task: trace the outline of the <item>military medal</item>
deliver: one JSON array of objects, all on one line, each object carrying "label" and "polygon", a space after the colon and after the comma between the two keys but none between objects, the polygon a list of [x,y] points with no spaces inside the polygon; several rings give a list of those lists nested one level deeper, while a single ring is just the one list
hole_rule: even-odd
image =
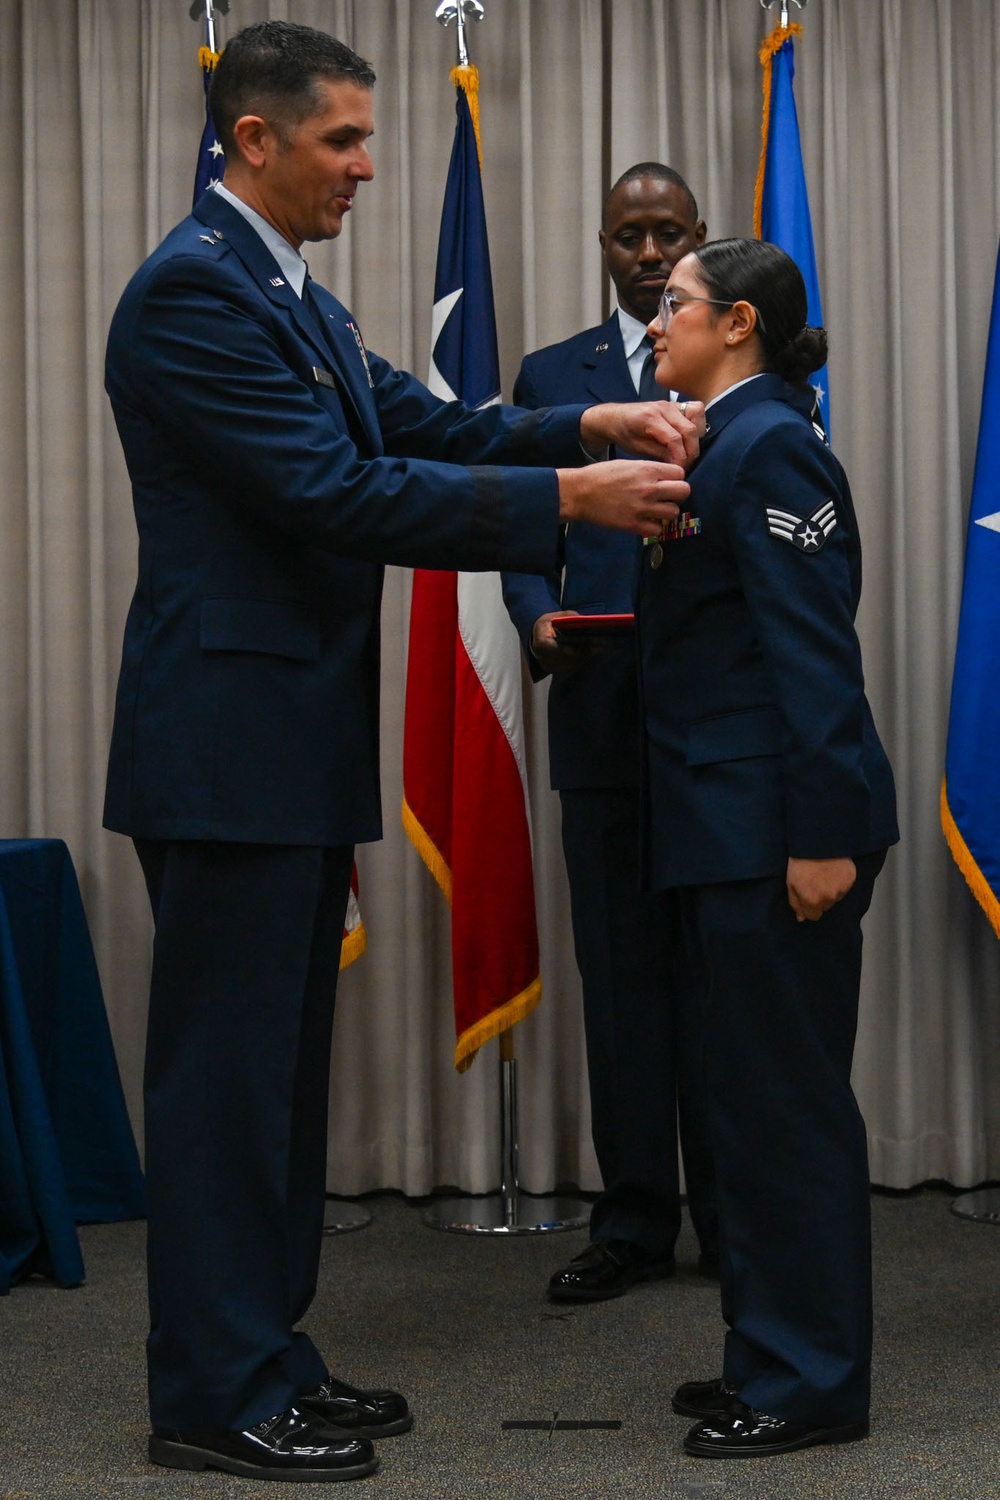
[{"label": "military medal", "polygon": [[687,512],[682,512],[675,519],[661,523],[661,533],[659,538],[644,538],[644,545],[650,548],[650,566],[657,570],[663,563],[663,547],[665,543],[681,540],[699,535],[701,531],[701,518],[694,516]]}]

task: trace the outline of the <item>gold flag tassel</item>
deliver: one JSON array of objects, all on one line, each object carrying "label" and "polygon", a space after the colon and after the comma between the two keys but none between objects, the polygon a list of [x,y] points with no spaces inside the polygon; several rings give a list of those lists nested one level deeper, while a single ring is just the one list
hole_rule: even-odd
[{"label": "gold flag tassel", "polygon": [[214,51],[207,46],[204,45],[199,48],[198,58],[199,66],[203,72],[212,72],[217,65],[222,53]]},{"label": "gold flag tassel", "polygon": [[464,66],[458,65],[452,69],[449,76],[452,83],[458,88],[462,88],[466,95],[475,136],[480,170],[483,166],[480,132],[479,101],[479,72],[476,66],[469,64]]},{"label": "gold flag tassel", "polygon": [[766,37],[759,51],[759,59],[763,66],[763,106],[760,156],[754,196],[754,234],[757,239],[762,239],[762,213],[765,170],[769,137],[773,57],[788,39],[802,36],[802,26],[798,23],[791,23],[786,26],[778,26]]}]

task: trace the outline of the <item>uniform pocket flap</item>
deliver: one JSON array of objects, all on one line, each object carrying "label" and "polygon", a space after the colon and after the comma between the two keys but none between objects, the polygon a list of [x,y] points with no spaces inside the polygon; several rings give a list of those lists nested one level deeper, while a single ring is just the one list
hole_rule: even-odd
[{"label": "uniform pocket flap", "polygon": [[202,600],[200,612],[200,646],[207,650],[244,651],[264,653],[311,661],[320,658],[320,634],[318,622],[310,616],[299,602],[291,600],[239,597],[211,597]]},{"label": "uniform pocket flap", "polygon": [[689,725],[686,761],[689,766],[779,754],[781,750],[781,724],[777,710],[769,706],[716,716]]}]

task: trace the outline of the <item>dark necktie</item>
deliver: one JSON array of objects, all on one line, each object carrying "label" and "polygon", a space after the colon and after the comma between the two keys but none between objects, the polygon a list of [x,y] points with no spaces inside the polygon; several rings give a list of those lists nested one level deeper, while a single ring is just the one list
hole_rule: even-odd
[{"label": "dark necktie", "polygon": [[666,392],[656,384],[655,375],[656,366],[653,351],[654,340],[652,335],[645,334],[641,347],[645,347],[648,351],[641,371],[638,392],[639,399],[643,401],[651,401],[664,399]]},{"label": "dark necktie", "polygon": [[331,342],[326,332],[325,319],[313,292],[312,279],[307,273],[302,289],[301,300],[316,324],[323,333],[327,343]]}]

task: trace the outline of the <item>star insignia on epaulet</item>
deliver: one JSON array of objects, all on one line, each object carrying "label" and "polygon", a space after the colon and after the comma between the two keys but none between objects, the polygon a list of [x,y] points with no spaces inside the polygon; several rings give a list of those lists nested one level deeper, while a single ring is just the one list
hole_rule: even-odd
[{"label": "star insignia on epaulet", "polygon": [[815,553],[821,550],[828,537],[837,526],[837,521],[833,500],[828,500],[807,519],[780,509],[769,507],[765,509],[770,535],[787,541],[805,552]]}]

